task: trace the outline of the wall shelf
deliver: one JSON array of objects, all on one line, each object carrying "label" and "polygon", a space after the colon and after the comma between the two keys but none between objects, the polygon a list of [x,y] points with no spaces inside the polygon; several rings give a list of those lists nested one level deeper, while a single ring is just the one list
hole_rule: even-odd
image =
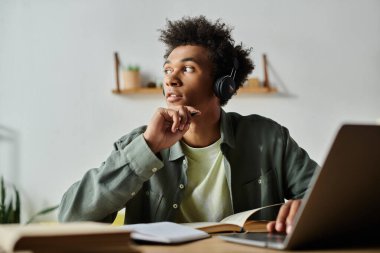
[{"label": "wall shelf", "polygon": [[[260,94],[265,95],[279,93],[276,87],[271,86],[269,81],[268,74],[267,65],[268,67],[267,58],[265,54],[263,55],[264,71],[264,79],[261,83],[257,78],[253,78],[254,84],[250,84],[248,79],[248,85],[241,87],[237,92],[237,94]],[[112,90],[113,94],[123,95],[142,94],[162,94],[162,88],[158,87],[140,87],[124,89],[120,88],[119,71],[120,65],[120,61],[117,51],[114,54],[115,69],[116,85],[116,89]]]}]

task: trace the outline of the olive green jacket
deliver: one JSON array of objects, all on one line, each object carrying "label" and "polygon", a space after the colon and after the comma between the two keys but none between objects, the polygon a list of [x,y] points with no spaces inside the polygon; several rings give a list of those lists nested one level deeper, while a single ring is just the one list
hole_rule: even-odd
[{"label": "olive green jacket", "polygon": [[[182,150],[179,142],[155,155],[149,148],[142,135],[146,128],[146,126],[136,129],[118,140],[114,145],[114,150],[105,162],[98,168],[89,170],[80,181],[71,186],[64,195],[60,205],[59,216],[59,221],[81,221],[86,220],[112,222],[118,210],[126,207],[126,216],[125,223],[131,224],[135,223],[165,221],[175,221],[187,182],[187,159]],[[308,186],[311,177],[317,165],[308,155],[290,136],[288,130],[272,120],[256,115],[242,116],[236,113],[225,113],[222,109],[221,114],[221,147],[224,157],[225,170],[234,213],[282,202],[286,199],[295,199],[302,198]],[[275,219],[277,210],[268,210],[259,213],[257,218],[264,219]]]}]

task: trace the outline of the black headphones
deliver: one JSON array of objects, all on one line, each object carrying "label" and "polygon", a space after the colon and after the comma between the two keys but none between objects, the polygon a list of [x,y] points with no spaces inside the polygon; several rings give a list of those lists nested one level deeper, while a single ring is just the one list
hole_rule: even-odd
[{"label": "black headphones", "polygon": [[233,67],[230,75],[223,76],[217,79],[215,83],[213,88],[215,94],[220,100],[225,101],[229,100],[235,93],[236,91],[236,84],[234,78],[239,65],[238,62],[237,58],[234,58],[233,65]]}]

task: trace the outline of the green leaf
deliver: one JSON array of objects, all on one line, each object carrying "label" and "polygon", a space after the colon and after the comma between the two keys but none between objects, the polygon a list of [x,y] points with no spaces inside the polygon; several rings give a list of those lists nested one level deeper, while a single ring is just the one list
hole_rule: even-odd
[{"label": "green leaf", "polygon": [[28,224],[32,223],[34,219],[41,215],[43,215],[51,212],[55,210],[60,206],[58,205],[54,206],[53,206],[42,210],[37,213],[30,218],[26,223],[27,224]]},{"label": "green leaf", "polygon": [[0,183],[1,191],[1,207],[4,208],[5,206],[5,189],[4,180],[2,176],[1,179]]},{"label": "green leaf", "polygon": [[6,219],[5,212],[6,214],[5,199],[5,190],[4,181],[3,177],[1,177],[0,182],[0,192],[1,196],[0,209],[0,222],[2,225],[5,221]]},{"label": "green leaf", "polygon": [[19,191],[15,188],[16,199],[15,216],[15,223],[20,223],[20,219],[21,207],[20,198]]},{"label": "green leaf", "polygon": [[13,202],[11,201],[6,211],[5,216],[5,222],[3,223],[15,223],[13,222],[14,218],[14,213],[13,206]]},{"label": "green leaf", "polygon": [[3,223],[4,219],[4,210],[3,212],[4,209],[2,205],[0,208],[1,208],[0,211],[0,224],[3,224],[4,222]]}]

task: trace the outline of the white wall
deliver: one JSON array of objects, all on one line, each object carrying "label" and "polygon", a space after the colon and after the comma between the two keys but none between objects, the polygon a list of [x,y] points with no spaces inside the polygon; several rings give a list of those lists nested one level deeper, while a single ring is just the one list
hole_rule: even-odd
[{"label": "white wall", "polygon": [[157,30],[165,25],[165,18],[176,19],[186,15],[196,15],[203,14],[212,19],[220,18],[235,27],[233,34],[237,43],[243,41],[245,45],[254,47],[252,57],[258,66],[254,74],[262,78],[261,54],[266,52],[273,67],[279,78],[270,72],[270,79],[278,86],[282,81],[294,97],[270,97],[246,95],[233,98],[225,109],[243,114],[258,113],[274,119],[289,128],[292,135],[319,163],[323,161],[331,140],[342,122],[373,122],[380,117],[380,1],[373,0],[351,1],[328,0],[322,1],[281,0],[251,1],[203,0],[181,1],[120,1],[100,1],[0,0],[0,170],[22,190],[24,219],[41,208],[59,203],[62,194],[74,181],[79,180],[87,169],[98,166],[109,154],[114,140],[136,127],[147,123],[155,107],[165,105],[161,95],[153,95],[126,97],[113,95],[111,91],[114,87],[113,51],[119,51],[123,63],[136,63],[140,65],[145,76],[154,80],[161,78],[164,48],[157,39],[159,34]]}]

